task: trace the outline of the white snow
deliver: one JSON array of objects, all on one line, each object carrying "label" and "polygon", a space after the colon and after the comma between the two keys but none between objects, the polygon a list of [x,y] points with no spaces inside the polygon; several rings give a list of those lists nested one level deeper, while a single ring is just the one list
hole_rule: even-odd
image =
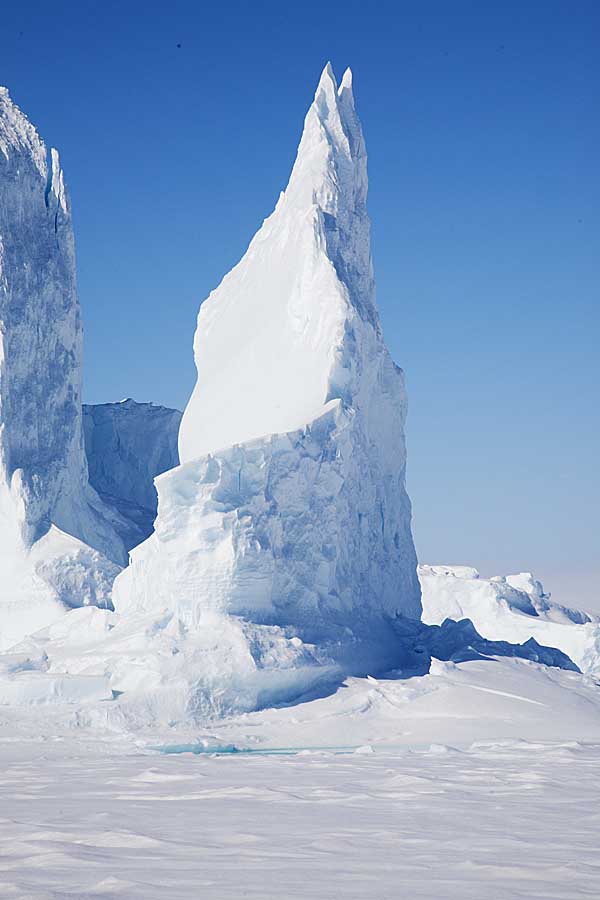
[{"label": "white snow", "polygon": [[441,624],[446,619],[470,619],[481,636],[494,641],[521,643],[533,637],[540,645],[561,649],[584,672],[600,672],[600,620],[586,613],[553,603],[539,582],[529,573],[496,577],[489,579],[481,578],[476,569],[460,566],[433,566],[423,565],[418,568],[422,587],[423,621],[429,624]]},{"label": "white snow", "polygon": [[[2,787],[0,879],[7,897],[46,899],[61,896],[162,900],[257,898],[367,898],[391,900],[404,895],[425,900],[564,900],[596,896],[598,881],[597,817],[600,800],[600,709],[598,688],[583,677],[517,660],[488,660],[457,665],[440,664],[433,675],[404,681],[350,679],[334,696],[293,707],[246,715],[184,737],[167,732],[147,736],[143,742],[72,726],[85,723],[85,708],[33,706],[36,718],[28,722],[22,712],[0,707],[0,766]],[[164,755],[152,749],[161,745],[196,751]]]}]

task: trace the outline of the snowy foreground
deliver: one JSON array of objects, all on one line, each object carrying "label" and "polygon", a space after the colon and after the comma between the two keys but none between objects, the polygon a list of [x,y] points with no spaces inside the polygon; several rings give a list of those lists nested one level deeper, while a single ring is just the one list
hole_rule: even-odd
[{"label": "snowy foreground", "polygon": [[510,742],[483,745],[460,751],[437,748],[359,756],[324,753],[294,757],[164,758],[99,756],[96,748],[52,747],[43,762],[32,753],[1,753],[3,802],[0,818],[2,896],[41,900],[60,898],[127,898],[131,900],[259,898],[353,898],[426,898],[430,900],[521,900],[568,900],[597,897],[600,872],[597,835],[600,800],[600,747],[566,742],[550,745]]},{"label": "snowy foreground", "polygon": [[[597,841],[600,801],[600,692],[587,678],[519,660],[486,660],[460,664],[437,664],[431,676],[404,681],[350,680],[335,696],[290,708],[242,716],[173,745],[165,734],[145,741],[58,729],[48,720],[36,733],[5,717],[0,752],[2,777],[0,896],[26,898],[201,898],[425,898],[451,900],[598,897],[600,858]],[[159,746],[200,751],[166,754],[150,748]],[[235,746],[256,752],[211,754]]]}]

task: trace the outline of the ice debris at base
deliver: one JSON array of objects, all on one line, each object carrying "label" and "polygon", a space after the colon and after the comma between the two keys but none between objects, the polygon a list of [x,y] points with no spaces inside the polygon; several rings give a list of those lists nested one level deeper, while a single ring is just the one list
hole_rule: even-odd
[{"label": "ice debris at base", "polygon": [[553,603],[539,582],[529,573],[494,577],[489,579],[481,578],[476,569],[464,566],[441,566],[421,565],[418,570],[422,589],[423,623],[440,625],[447,619],[459,620],[468,619],[482,637],[494,641],[505,641],[515,644],[534,639],[542,646],[560,649],[584,673],[600,673],[600,620],[584,612]]},{"label": "ice debris at base", "polygon": [[81,396],[82,327],[76,289],[74,247],[69,202],[57,151],[48,152],[37,132],[11,100],[5,88],[0,88],[0,611],[0,650],[34,627],[41,628],[63,613],[66,606],[88,603],[110,604],[107,587],[128,557],[115,529],[120,517],[105,506],[90,485],[83,443]]},{"label": "ice debris at base", "polygon": [[[190,725],[233,714],[334,694],[347,673],[339,662],[333,666],[323,649],[290,636],[292,631],[276,626],[257,626],[238,616],[205,615],[197,629],[186,628],[179,617],[167,610],[161,617],[141,611],[124,614],[90,607],[74,610],[0,655],[0,706],[45,706],[69,702],[79,710],[77,723],[129,730]],[[537,581],[526,575],[481,580],[473,568],[420,566],[425,623],[401,616],[394,621],[397,648],[402,648],[402,664],[391,676],[416,687],[419,676],[455,673],[477,661],[517,660],[528,664],[590,675],[600,674],[600,624],[594,619],[578,624],[587,615],[552,603]],[[583,690],[592,690],[596,680],[585,677]],[[378,690],[379,681],[370,676],[364,682]],[[524,674],[522,702],[526,702],[528,678]],[[533,615],[534,603],[547,617]],[[415,696],[428,690],[425,681]]]},{"label": "ice debris at base", "polygon": [[126,523],[120,534],[128,550],[145,540],[152,532],[157,509],[157,495],[153,478],[179,465],[178,434],[182,415],[180,411],[148,403],[138,403],[129,398],[120,402],[83,406],[83,423],[90,482],[106,505],[115,509]]},{"label": "ice debris at base", "polygon": [[[127,616],[91,607],[75,610],[0,656],[0,706],[51,706],[63,702],[77,705],[88,724],[126,731],[207,723],[228,715],[333,695],[347,676],[342,665],[328,665],[322,650],[293,639],[277,626],[259,628],[236,617],[215,616],[204,621],[202,628],[187,633],[173,614],[166,614],[161,622],[140,613]],[[578,668],[562,650],[542,646],[533,638],[521,644],[484,639],[468,620],[457,622],[447,619],[440,627],[402,618],[395,621],[396,645],[402,648],[404,666],[386,677],[402,681],[479,660],[515,659],[574,673]],[[379,681],[369,675],[364,682],[378,690]],[[259,653],[266,662],[262,667],[255,664]]]}]

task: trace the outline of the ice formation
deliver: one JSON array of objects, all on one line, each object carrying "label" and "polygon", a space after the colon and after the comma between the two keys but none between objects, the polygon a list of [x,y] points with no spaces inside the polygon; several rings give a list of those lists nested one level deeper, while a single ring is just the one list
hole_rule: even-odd
[{"label": "ice formation", "polygon": [[[403,431],[406,408],[403,377],[385,349],[375,304],[366,209],[366,154],[347,72],[338,90],[330,67],[325,68],[308,115],[289,185],[242,259],[201,307],[195,341],[198,382],[181,424],[178,411],[128,401],[85,408],[84,430],[91,485],[84,452],[80,396],[81,340],[69,207],[56,153],[48,174],[44,144],[4,92],[0,99],[0,652],[0,706],[72,704],[74,722],[116,727],[171,726],[332,692],[349,673],[370,675],[401,666],[404,676],[432,673],[411,692],[426,696],[440,671],[486,658],[518,657],[516,670],[534,677],[538,664],[572,672],[600,673],[600,623],[587,614],[556,605],[528,573],[485,580],[468,567],[421,566],[422,608],[404,479],[405,457]],[[110,589],[126,546],[131,547],[150,532],[158,489],[157,531],[132,550],[130,565]]]},{"label": "ice formation", "polygon": [[48,161],[46,147],[31,124],[11,100],[6,89],[0,87],[0,649],[29,631],[44,626],[64,612],[65,605],[110,604],[110,585],[120,565],[126,561],[125,549],[114,528],[115,514],[106,508],[90,485],[83,444],[81,401],[82,328],[76,291],[74,249],[69,202],[57,152],[52,150]]},{"label": "ice formation", "polygon": [[[385,348],[375,303],[366,200],[367,185],[365,144],[355,111],[349,70],[338,89],[332,70],[326,66],[308,114],[289,184],[239,263],[200,307],[195,343],[198,383],[182,419],[179,442],[181,465],[156,479],[159,503],[154,535],[131,552],[131,564],[117,579],[112,596],[116,610],[127,617],[151,615],[198,643],[197,680],[209,679],[204,697],[214,698],[230,679],[250,685],[254,675],[274,684],[284,676],[291,684],[300,670],[340,666],[358,671],[382,669],[402,656],[391,622],[398,614],[418,619],[421,609],[405,476],[404,426],[406,405],[403,375]],[[251,707],[258,702],[256,694],[239,702]]]},{"label": "ice formation", "polygon": [[525,642],[533,638],[539,645],[562,650],[583,673],[600,673],[600,621],[592,615],[554,603],[544,591],[542,584],[529,573],[494,577],[489,579],[481,578],[476,569],[464,566],[443,566],[421,565],[418,570],[422,588],[423,622],[439,626],[447,619],[458,620],[469,619],[482,637],[494,641],[505,641],[513,644]]},{"label": "ice formation", "polygon": [[153,483],[156,476],[178,465],[178,433],[182,414],[177,410],[126,399],[120,402],[83,406],[84,435],[90,482],[106,505],[112,507],[123,517],[125,524],[120,533],[128,550],[140,543],[152,533],[157,507],[157,494]]}]

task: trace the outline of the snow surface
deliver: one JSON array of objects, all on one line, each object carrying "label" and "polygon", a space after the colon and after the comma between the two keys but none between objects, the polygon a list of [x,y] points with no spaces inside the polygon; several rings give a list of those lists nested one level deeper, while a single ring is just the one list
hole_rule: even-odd
[{"label": "snow surface", "polygon": [[[85,723],[85,713],[58,711],[55,718],[24,719],[21,711],[0,710],[0,779],[2,783],[0,879],[5,897],[47,899],[58,897],[190,900],[194,898],[370,898],[395,900],[400,896],[437,900],[565,900],[597,896],[600,868],[596,833],[600,798],[600,692],[589,678],[519,660],[492,660],[438,665],[432,675],[402,681],[351,679],[333,696],[301,705],[242,716],[186,736],[158,733],[142,741],[73,726]],[[165,754],[152,749],[160,746],[193,752]]]},{"label": "snow surface", "polygon": [[119,532],[128,550],[145,540],[152,532],[157,509],[157,496],[153,478],[179,464],[178,447],[178,433],[182,415],[179,411],[148,403],[138,403],[129,398],[120,402],[83,406],[83,420],[86,452],[90,482],[106,505],[114,508],[128,525]]},{"label": "snow surface", "polygon": [[[334,696],[345,679],[341,665],[320,665],[319,649],[288,637],[280,627],[265,628],[257,634],[244,622],[234,617],[206,617],[202,628],[188,634],[174,613],[165,613],[161,622],[140,613],[124,615],[94,607],[79,608],[19,643],[0,657],[0,706],[18,706],[24,714],[29,705],[77,704],[77,723],[143,734],[155,728],[187,728],[192,723],[202,726],[233,713],[264,708],[286,702],[303,692],[304,698]],[[440,663],[461,663],[493,657],[519,659],[570,672],[580,671],[562,650],[542,646],[533,638],[520,643],[491,641],[478,634],[470,621],[445,621],[442,626],[428,625],[409,619],[398,619],[394,626],[396,645],[402,648],[403,668],[391,673],[394,681],[418,678],[437,671]],[[255,665],[259,652],[265,661],[263,668]],[[252,655],[248,650],[248,636],[252,636]],[[191,678],[197,679],[190,691]]]},{"label": "snow surface", "polygon": [[326,66],[307,116],[295,164],[286,190],[239,263],[200,307],[195,342],[198,382],[183,417],[178,441],[182,465],[156,479],[159,501],[154,535],[131,552],[131,565],[115,580],[114,607],[124,616],[158,620],[173,616],[181,633],[177,650],[184,653],[184,633],[195,662],[190,708],[248,709],[276,696],[290,698],[333,668],[360,673],[384,670],[402,662],[403,650],[389,620],[400,614],[418,619],[421,607],[405,477],[404,427],[406,404],[403,375],[385,348],[375,304],[366,200],[367,185],[365,144],[355,111],[349,71],[338,90],[332,70]]},{"label": "snow surface", "polygon": [[495,641],[524,642],[533,637],[540,645],[561,649],[583,672],[600,673],[600,618],[553,603],[539,582],[529,573],[496,577],[489,579],[481,578],[476,569],[462,566],[435,566],[423,565],[418,568],[422,587],[423,621],[429,624],[442,624],[445,619],[469,619],[482,637]]},{"label": "snow surface", "polygon": [[[53,149],[49,155],[37,132],[11,100],[5,88],[0,88],[0,567],[0,650],[29,629],[41,628],[68,606],[92,602],[106,603],[106,585],[126,559],[124,547],[114,528],[119,517],[104,506],[90,485],[83,445],[81,401],[82,331],[75,279],[75,260],[70,208],[57,152]],[[74,588],[79,582],[83,589],[79,594]]]}]

